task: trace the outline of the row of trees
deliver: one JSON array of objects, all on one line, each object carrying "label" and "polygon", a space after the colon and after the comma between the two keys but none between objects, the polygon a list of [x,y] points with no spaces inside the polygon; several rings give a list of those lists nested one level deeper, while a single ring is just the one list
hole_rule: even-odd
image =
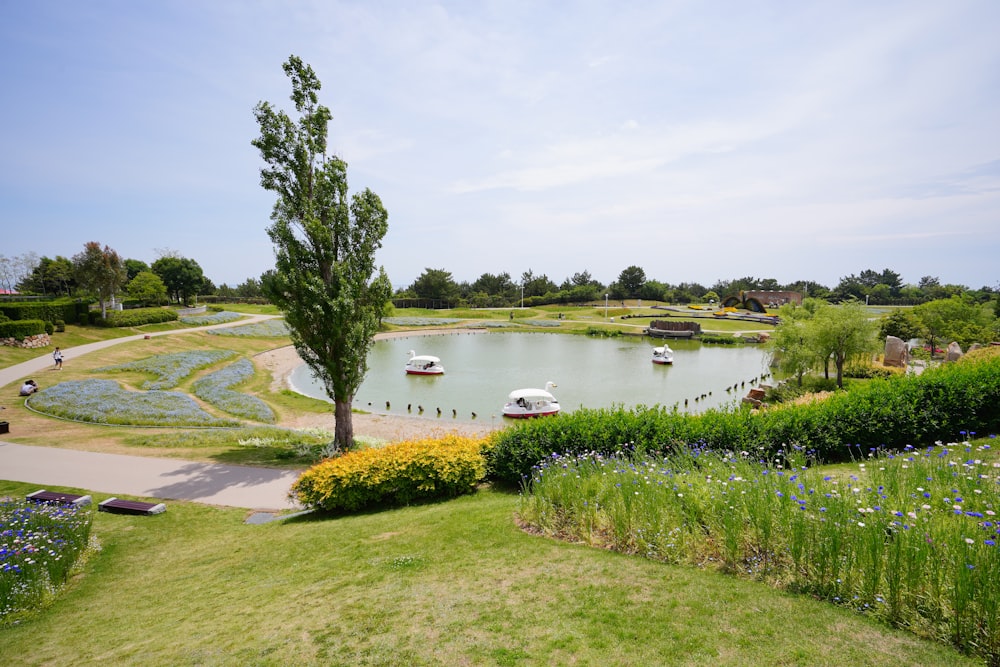
[{"label": "row of trees", "polygon": [[170,301],[185,303],[200,294],[215,292],[215,286],[205,278],[202,270],[196,261],[169,250],[160,251],[160,257],[150,265],[135,259],[124,259],[113,249],[95,242],[87,242],[82,251],[71,258],[60,256],[54,258],[38,257],[32,253],[13,258],[0,257],[0,274],[3,278],[4,290],[25,295],[92,297],[98,299],[104,316],[108,307],[127,298],[146,304],[161,304]]},{"label": "row of trees", "polygon": [[558,285],[544,274],[536,275],[529,269],[516,282],[509,273],[485,273],[473,282],[456,282],[448,270],[427,268],[410,286],[395,291],[394,298],[398,300],[415,299],[480,307],[504,307],[518,304],[523,298],[528,305],[547,303],[585,303],[604,299],[606,294],[611,300],[638,299],[676,303],[708,302],[746,291],[762,290],[799,292],[806,296],[827,300],[835,303],[855,299],[871,304],[911,305],[962,294],[980,303],[997,297],[1000,287],[984,287],[974,291],[963,285],[942,285],[935,276],[923,276],[916,286],[903,284],[900,274],[888,269],[879,272],[868,270],[843,278],[833,290],[819,283],[804,280],[783,284],[772,278],[745,277],[734,280],[719,280],[707,287],[698,283],[669,284],[648,278],[640,266],[628,266],[612,283],[605,285],[598,281],[586,270],[573,274]]}]

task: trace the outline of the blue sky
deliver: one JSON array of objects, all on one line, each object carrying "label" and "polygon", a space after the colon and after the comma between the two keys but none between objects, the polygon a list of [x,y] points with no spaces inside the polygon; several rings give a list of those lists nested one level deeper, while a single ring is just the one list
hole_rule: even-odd
[{"label": "blue sky", "polygon": [[265,232],[274,198],[260,188],[253,105],[265,99],[291,112],[290,87],[280,65],[293,53],[312,65],[324,86],[320,100],[332,110],[331,145],[348,163],[351,191],[369,187],[381,197],[389,213],[389,231],[377,258],[396,287],[406,287],[427,268],[449,270],[457,281],[473,281],[484,273],[544,274],[557,283],[583,270],[607,284],[632,264],[663,283],[701,282],[752,276],[836,285],[842,276],[889,267],[911,284],[926,275],[975,288],[1000,284],[1000,6],[995,0],[809,1],[371,2],[0,0],[0,57],[4,63],[0,107],[0,255],[74,256],[90,240],[109,245],[125,257],[152,262],[166,249],[196,260],[215,283],[237,284],[274,266],[272,246]]}]

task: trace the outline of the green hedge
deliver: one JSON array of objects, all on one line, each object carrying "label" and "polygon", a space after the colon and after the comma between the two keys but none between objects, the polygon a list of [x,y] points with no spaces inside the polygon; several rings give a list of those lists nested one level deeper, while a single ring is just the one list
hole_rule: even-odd
[{"label": "green hedge", "polygon": [[89,305],[75,300],[61,299],[52,301],[28,302],[12,302],[0,304],[0,311],[12,320],[32,320],[36,319],[53,322],[61,320],[67,323],[87,323],[86,315]]},{"label": "green hedge", "polygon": [[120,311],[112,311],[108,313],[106,318],[101,318],[99,313],[92,313],[97,316],[93,318],[92,323],[97,326],[108,327],[135,327],[147,324],[167,322],[179,320],[177,312],[171,309],[153,308],[142,308]]},{"label": "green hedge", "polygon": [[488,477],[504,484],[517,485],[530,476],[533,465],[554,454],[611,453],[622,450],[661,455],[684,445],[697,445],[717,449],[752,452],[768,459],[789,446],[803,447],[823,462],[840,462],[863,456],[878,448],[895,449],[957,439],[964,433],[974,432],[983,435],[1000,431],[1000,356],[932,368],[920,375],[877,379],[850,391],[837,393],[824,400],[804,405],[780,407],[757,412],[745,407],[730,411],[710,410],[698,416],[658,407],[627,409],[582,410],[552,418],[537,419],[496,433],[488,451]]},{"label": "green hedge", "polygon": [[46,332],[46,322],[38,319],[28,319],[26,320],[15,320],[0,322],[0,338],[15,338],[20,341],[29,336],[38,335]]}]

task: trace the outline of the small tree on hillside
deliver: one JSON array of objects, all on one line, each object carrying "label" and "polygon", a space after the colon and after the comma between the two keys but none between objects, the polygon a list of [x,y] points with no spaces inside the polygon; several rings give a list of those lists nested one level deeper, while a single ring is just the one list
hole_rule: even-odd
[{"label": "small tree on hillside", "polygon": [[367,189],[348,198],[347,165],[339,157],[327,155],[328,123],[332,116],[328,108],[318,103],[319,81],[311,67],[292,55],[283,67],[292,84],[292,99],[299,116],[297,122],[265,101],[259,102],[254,111],[261,135],[251,143],[259,150],[266,165],[261,171],[261,186],[277,195],[267,232],[275,246],[276,266],[274,273],[262,277],[263,289],[271,301],[284,311],[294,348],[322,382],[335,407],[335,445],[347,450],[353,443],[352,401],[367,371],[367,356],[393,288],[383,269],[375,269],[374,255],[388,229],[387,213],[376,193]]},{"label": "small tree on hillside", "polygon": [[813,321],[816,349],[822,359],[832,359],[836,369],[836,381],[838,388],[843,388],[843,369],[849,359],[873,352],[877,346],[875,336],[876,326],[869,318],[866,310],[859,302],[851,301],[839,306],[828,306],[820,308],[813,317]]}]

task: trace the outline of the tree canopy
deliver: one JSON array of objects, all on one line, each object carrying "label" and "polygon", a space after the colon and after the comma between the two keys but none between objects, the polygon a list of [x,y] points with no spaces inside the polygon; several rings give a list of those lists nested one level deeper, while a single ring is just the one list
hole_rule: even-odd
[{"label": "tree canopy", "polygon": [[127,281],[127,271],[123,261],[116,251],[105,245],[103,249],[98,242],[87,242],[84,247],[84,251],[73,256],[73,275],[81,288],[97,296],[103,317],[107,316],[107,306]]},{"label": "tree canopy", "polygon": [[312,68],[293,54],[282,66],[292,85],[291,98],[298,116],[296,121],[264,100],[253,109],[261,134],[252,142],[267,165],[260,170],[261,187],[277,195],[267,232],[274,245],[276,264],[274,273],[262,278],[264,292],[284,313],[297,352],[320,379],[335,405],[335,446],[345,449],[353,444],[352,400],[367,371],[367,356],[393,288],[383,268],[375,269],[375,254],[388,230],[388,215],[378,196],[368,188],[348,198],[347,164],[335,155],[327,155],[328,124],[333,114],[317,100],[321,84]]},{"label": "tree canopy", "polygon": [[205,279],[201,267],[195,260],[170,254],[161,257],[152,263],[151,271],[159,276],[174,300],[180,303],[187,303],[190,298],[200,293]]}]

